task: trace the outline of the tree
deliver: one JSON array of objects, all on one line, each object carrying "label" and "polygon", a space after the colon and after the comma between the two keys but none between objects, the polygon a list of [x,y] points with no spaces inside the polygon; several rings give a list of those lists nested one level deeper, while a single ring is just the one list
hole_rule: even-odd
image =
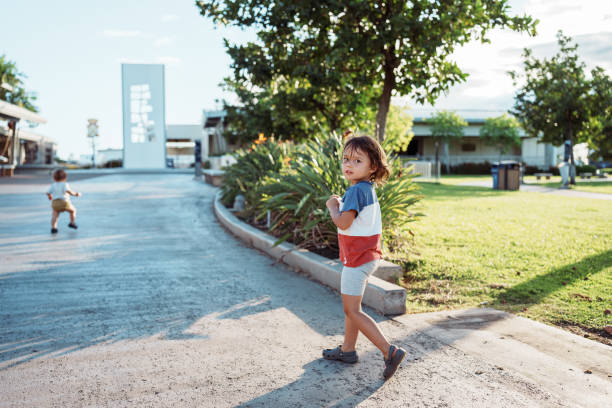
[{"label": "tree", "polygon": [[480,136],[484,143],[499,149],[499,162],[501,160],[502,155],[506,153],[514,146],[521,146],[521,141],[519,133],[519,129],[520,125],[515,118],[504,113],[504,114],[498,117],[491,118],[487,118],[483,126],[480,130]]},{"label": "tree", "polygon": [[[384,140],[387,117],[392,94],[408,96],[420,103],[427,102],[433,104],[440,93],[446,91],[453,85],[464,80],[468,76],[450,59],[457,47],[473,40],[488,42],[486,35],[493,28],[506,28],[535,35],[536,22],[529,16],[510,16],[508,0],[483,1],[479,0],[446,1],[414,0],[408,2],[404,0],[375,1],[357,0],[340,1],[334,0],[305,0],[297,2],[284,2],[268,0],[252,0],[247,2],[238,0],[196,1],[201,14],[223,24],[255,27],[262,42],[260,51],[269,58],[268,63],[274,75],[281,75],[289,80],[308,72],[310,87],[337,82],[353,88],[354,94],[368,88],[377,90],[377,108],[375,134],[380,141]],[[248,69],[254,71],[262,67],[249,64]],[[353,111],[343,111],[350,116]]]},{"label": "tree", "polygon": [[27,77],[26,75],[18,71],[15,62],[8,60],[4,54],[0,58],[0,85],[4,84],[8,87],[0,87],[0,99],[19,106],[34,112],[38,112],[38,109],[33,104],[36,99],[36,95],[32,93],[27,92],[24,86],[24,81]]},{"label": "tree", "polygon": [[414,135],[412,131],[413,120],[412,116],[408,113],[406,108],[402,106],[391,105],[388,117],[388,123],[386,137],[383,143],[385,150],[394,152],[399,151],[406,150]]},{"label": "tree", "polygon": [[560,51],[550,59],[538,59],[533,56],[531,50],[525,48],[523,54],[524,60],[523,64],[524,74],[513,71],[509,72],[516,87],[522,80],[525,84],[517,91],[513,108],[510,113],[516,116],[527,133],[533,137],[539,137],[541,141],[560,146],[566,139],[570,141],[571,184],[575,184],[575,164],[573,152],[573,146],[577,143],[585,142],[593,108],[593,99],[591,83],[585,76],[585,63],[578,61],[577,44],[572,44],[571,38],[564,36],[560,30],[557,35]]},{"label": "tree", "polygon": [[602,68],[598,67],[592,70],[592,84],[593,114],[589,122],[588,128],[585,132],[588,145],[592,151],[591,156],[594,160],[612,160],[612,80],[605,72]]},{"label": "tree", "polygon": [[[464,129],[467,125],[466,121],[454,112],[441,110],[427,120],[430,124],[432,136],[435,144],[436,158],[435,163],[437,172],[439,160],[439,148],[442,143],[449,143],[454,140],[460,140],[464,134]],[[449,162],[445,162],[447,173],[450,173]]]},{"label": "tree", "polygon": [[[373,127],[374,112],[372,108],[377,87],[358,87],[355,81],[347,82],[349,77],[337,71],[322,57],[328,53],[328,47],[324,41],[311,44],[296,55],[297,66],[289,73],[286,68],[286,63],[282,57],[285,46],[294,49],[298,46],[290,43],[279,44],[276,37],[266,32],[259,32],[258,36],[261,44],[249,43],[242,46],[231,46],[226,40],[226,47],[232,60],[233,77],[224,79],[226,89],[234,91],[238,96],[240,103],[237,107],[225,103],[232,134],[229,139],[251,140],[249,133],[263,132],[287,139],[298,141],[309,137],[323,130],[331,131],[352,128],[366,128]],[[321,60],[320,64],[313,66],[307,65],[310,60]]]}]

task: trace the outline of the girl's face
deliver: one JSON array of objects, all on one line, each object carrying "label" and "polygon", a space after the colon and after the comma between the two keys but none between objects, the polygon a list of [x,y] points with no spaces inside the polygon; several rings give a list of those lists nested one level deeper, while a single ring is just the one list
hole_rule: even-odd
[{"label": "girl's face", "polygon": [[369,181],[372,174],[376,169],[372,167],[372,164],[369,158],[369,156],[360,150],[356,149],[347,149],[343,152],[342,169],[343,173],[346,179],[350,181],[352,186],[353,185],[360,181]]}]

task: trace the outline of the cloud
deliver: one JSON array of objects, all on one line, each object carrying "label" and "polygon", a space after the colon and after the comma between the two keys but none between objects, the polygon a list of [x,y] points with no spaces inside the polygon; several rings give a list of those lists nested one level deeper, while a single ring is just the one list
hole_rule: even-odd
[{"label": "cloud", "polygon": [[177,21],[179,17],[177,15],[173,14],[166,14],[161,17],[161,21],[164,22],[170,22]]},{"label": "cloud", "polygon": [[170,37],[166,36],[162,37],[160,37],[155,40],[154,45],[154,46],[159,47],[167,45],[169,45],[172,43],[172,39]]},{"label": "cloud", "polygon": [[169,56],[162,56],[156,58],[156,62],[159,63],[169,65],[178,65],[181,63],[181,59],[177,57]]},{"label": "cloud", "polygon": [[143,33],[139,30],[130,30],[110,29],[106,29],[103,31],[103,35],[107,37],[115,38],[142,37]]},{"label": "cloud", "polygon": [[[607,68],[612,67],[612,32],[597,32],[593,33],[572,36],[572,40],[578,44],[577,52],[580,61],[584,61],[589,69],[597,65]],[[532,49],[534,57],[539,59],[544,58],[550,58],[559,51],[559,47],[556,41],[545,42],[526,47]],[[522,62],[520,55],[524,49],[516,47],[508,47],[500,50],[500,53],[514,56]]]},{"label": "cloud", "polygon": [[148,62],[147,61],[140,59],[136,59],[128,57],[122,57],[117,59],[117,62],[121,63],[130,64],[145,64]]}]

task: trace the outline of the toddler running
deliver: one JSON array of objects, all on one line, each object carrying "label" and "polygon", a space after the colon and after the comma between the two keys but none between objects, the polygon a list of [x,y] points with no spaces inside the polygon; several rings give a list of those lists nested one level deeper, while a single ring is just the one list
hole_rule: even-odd
[{"label": "toddler running", "polygon": [[76,215],[76,210],[72,204],[69,196],[81,196],[80,192],[72,192],[67,182],[67,175],[63,169],[58,169],[53,174],[54,183],[52,183],[46,193],[50,201],[52,201],[51,206],[52,206],[51,233],[54,234],[58,232],[57,225],[57,221],[60,213],[65,211],[70,214],[70,222],[68,226],[74,229],[78,228],[75,223]]}]

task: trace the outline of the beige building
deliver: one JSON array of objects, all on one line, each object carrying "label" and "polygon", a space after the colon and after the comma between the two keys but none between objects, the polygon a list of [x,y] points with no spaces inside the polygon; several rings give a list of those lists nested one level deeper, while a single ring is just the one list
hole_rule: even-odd
[{"label": "beige building", "polygon": [[[15,150],[16,165],[53,165],[57,150],[57,143],[52,139],[29,130],[17,129],[16,132],[18,143]],[[8,128],[0,126],[0,145],[4,146],[10,134]]]},{"label": "beige building", "polygon": [[[442,164],[447,164],[454,166],[465,163],[497,162],[500,158],[499,150],[494,147],[486,145],[480,138],[479,132],[484,123],[485,118],[464,118],[468,124],[464,131],[464,136],[461,140],[441,145],[439,151],[439,158]],[[563,154],[563,146],[556,147],[548,143],[539,143],[536,138],[527,136],[521,128],[520,135],[522,143],[520,147],[515,147],[501,157],[502,160],[514,160],[523,162],[527,165],[546,169],[557,165],[557,157]],[[414,136],[406,152],[401,155],[425,161],[435,161],[435,145],[431,133],[430,126],[424,117],[416,117],[413,122],[413,129]]]},{"label": "beige building", "polygon": [[16,167],[20,165],[52,165],[55,159],[56,143],[51,139],[33,132],[29,131],[26,122],[33,123],[46,123],[46,119],[33,112],[16,105],[4,101],[0,101],[0,176],[12,176]]}]

